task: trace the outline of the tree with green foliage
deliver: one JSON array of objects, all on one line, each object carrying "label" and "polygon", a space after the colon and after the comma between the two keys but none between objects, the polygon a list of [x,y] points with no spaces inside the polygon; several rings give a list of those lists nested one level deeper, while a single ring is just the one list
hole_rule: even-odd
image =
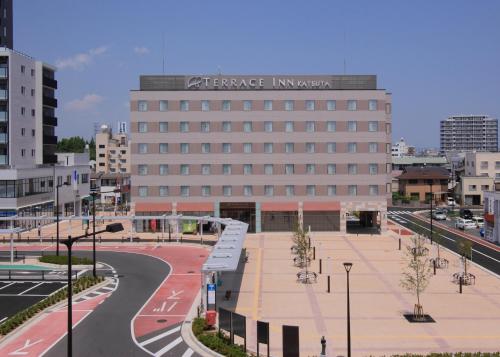
[{"label": "tree with green foliage", "polygon": [[77,137],[62,138],[57,144],[57,152],[66,152],[79,153],[83,153],[85,148],[86,142],[82,137],[76,136]]},{"label": "tree with green foliage", "polygon": [[89,142],[88,140],[89,150],[89,156],[90,160],[95,160],[96,158],[96,146],[95,141],[93,136]]}]

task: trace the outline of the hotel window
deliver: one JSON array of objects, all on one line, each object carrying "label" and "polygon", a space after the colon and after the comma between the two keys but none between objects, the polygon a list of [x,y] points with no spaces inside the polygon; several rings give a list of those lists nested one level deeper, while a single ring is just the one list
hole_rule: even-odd
[{"label": "hotel window", "polygon": [[253,172],[253,168],[252,164],[244,164],[243,167],[243,173],[246,175],[251,175]]},{"label": "hotel window", "polygon": [[273,130],[273,123],[270,121],[266,121],[264,124],[265,133],[266,132],[272,132]]},{"label": "hotel window", "polygon": [[251,196],[253,195],[253,191],[252,186],[246,185],[243,188],[243,192],[244,196]]},{"label": "hotel window", "polygon": [[159,175],[165,176],[163,175],[168,175],[168,165],[166,164],[160,164],[159,167]]},{"label": "hotel window", "polygon": [[210,131],[210,123],[208,122],[201,122],[200,124],[200,128],[201,132],[202,132],[206,133]]},{"label": "hotel window", "polygon": [[285,174],[290,175],[294,174],[294,164],[285,164]]},{"label": "hotel window", "polygon": [[347,103],[347,110],[352,111],[356,111],[357,109],[357,101],[355,100],[348,100]]},{"label": "hotel window", "polygon": [[168,132],[168,122],[159,122],[159,132],[163,133]]},{"label": "hotel window", "polygon": [[374,142],[370,142],[372,143],[369,143],[369,152],[372,153],[377,153],[378,151],[378,144]]},{"label": "hotel window", "polygon": [[189,132],[189,122],[188,122],[182,121],[184,122],[180,122],[180,132]]},{"label": "hotel window", "polygon": [[392,108],[390,103],[386,103],[385,106],[385,110],[386,114],[391,114]]},{"label": "hotel window", "polygon": [[141,101],[138,101],[138,111],[141,112],[146,112],[148,109],[148,102],[143,100],[139,100]]},{"label": "hotel window", "polygon": [[306,100],[305,103],[305,107],[307,111],[314,111],[315,109],[315,101],[313,100]]},{"label": "hotel window", "polygon": [[211,150],[210,143],[202,143],[201,146],[201,152],[204,153],[210,153]]},{"label": "hotel window", "polygon": [[357,194],[357,185],[349,185],[348,188],[348,194],[352,196],[356,196]]},{"label": "hotel window", "polygon": [[390,123],[386,123],[386,133],[389,134],[391,133],[391,125]]},{"label": "hotel window", "polygon": [[139,143],[141,144],[138,144],[138,148],[139,154],[147,154],[148,152],[148,144],[143,143]]},{"label": "hotel window", "polygon": [[355,121],[348,121],[348,131],[351,132],[356,132],[357,130],[357,122]]},{"label": "hotel window", "polygon": [[231,109],[231,101],[229,100],[223,100],[222,103],[222,111],[230,111]]},{"label": "hotel window", "polygon": [[294,151],[294,143],[285,143],[285,153],[293,153]]},{"label": "hotel window", "polygon": [[309,132],[314,132],[315,130],[315,122],[313,121],[307,121],[306,124],[306,131]]},{"label": "hotel window", "polygon": [[251,111],[252,109],[252,101],[250,100],[244,100],[243,103],[243,110],[246,111]]},{"label": "hotel window", "polygon": [[392,164],[390,163],[386,163],[386,172],[384,173],[391,173],[392,171]]},{"label": "hotel window", "polygon": [[243,152],[246,153],[252,153],[252,143],[244,143],[243,146]]},{"label": "hotel window", "polygon": [[336,164],[328,164],[327,167],[327,174],[331,175],[335,175],[336,173]]},{"label": "hotel window", "polygon": [[273,104],[272,100],[264,100],[264,110],[269,111],[271,111],[273,108]]},{"label": "hotel window", "polygon": [[377,164],[371,163],[373,164],[369,164],[369,174],[372,175],[377,175],[378,173],[378,164]]},{"label": "hotel window", "polygon": [[356,175],[358,171],[357,164],[348,164],[348,174],[351,175]]},{"label": "hotel window", "polygon": [[377,100],[369,100],[368,106],[370,111],[376,111],[377,109]]},{"label": "hotel window", "polygon": [[189,165],[187,164],[181,164],[180,167],[180,174],[183,175],[189,175]]},{"label": "hotel window", "polygon": [[189,144],[187,143],[181,143],[180,146],[180,152],[183,154],[188,154],[189,152]]},{"label": "hotel window", "polygon": [[306,152],[309,153],[314,153],[315,151],[315,143],[306,143]]},{"label": "hotel window", "polygon": [[226,121],[222,123],[222,128],[223,132],[231,132],[231,122]]},{"label": "hotel window", "polygon": [[264,192],[265,196],[273,196],[274,194],[274,186],[270,185],[265,185],[264,188]]},{"label": "hotel window", "polygon": [[168,186],[159,186],[159,195],[160,197],[164,197],[169,195]]},{"label": "hotel window", "polygon": [[231,153],[231,144],[229,143],[223,143],[222,145],[222,149],[223,153]]},{"label": "hotel window", "polygon": [[273,164],[265,164],[264,167],[264,173],[267,175],[272,175],[273,173]]},{"label": "hotel window", "polygon": [[202,196],[206,197],[211,195],[211,187],[209,186],[202,186],[201,191]]},{"label": "hotel window", "polygon": [[232,186],[223,186],[223,195],[226,196],[231,196],[232,194]]},{"label": "hotel window", "polygon": [[163,154],[168,153],[168,143],[160,143],[159,146],[159,153]]},{"label": "hotel window", "polygon": [[139,165],[138,166],[138,175],[147,175],[148,173],[148,166],[146,165],[141,165],[143,164]]},{"label": "hotel window", "polygon": [[225,175],[231,175],[232,171],[232,167],[231,164],[223,164],[222,167],[224,176]]},{"label": "hotel window", "polygon": [[328,121],[327,124],[327,131],[330,132],[335,132],[336,130],[336,122],[334,121]]},{"label": "hotel window", "polygon": [[369,121],[368,124],[368,131],[371,132],[377,132],[378,130],[378,122],[376,121]]},{"label": "hotel window", "polygon": [[190,187],[188,186],[181,186],[180,189],[180,195],[184,197],[188,197],[190,194]]},{"label": "hotel window", "polygon": [[273,143],[264,143],[264,152],[267,153],[273,153]]},{"label": "hotel window", "polygon": [[307,185],[306,188],[306,192],[307,196],[315,196],[316,191],[316,187],[313,185]]},{"label": "hotel window", "polygon": [[210,175],[211,173],[211,165],[209,164],[202,164],[201,167],[201,171],[202,175]]},{"label": "hotel window", "polygon": [[336,151],[336,143],[334,142],[329,142],[331,143],[327,143],[327,152],[330,153],[335,153]]},{"label": "hotel window", "polygon": [[284,103],[284,107],[285,111],[293,111],[294,109],[294,101],[292,100],[286,100]]},{"label": "hotel window", "polygon": [[330,196],[335,196],[337,192],[336,191],[336,185],[328,185],[327,190],[327,195]]},{"label": "hotel window", "polygon": [[202,100],[201,103],[201,110],[204,111],[210,111],[210,101],[208,100]]},{"label": "hotel window", "polygon": [[315,164],[306,164],[306,173],[309,174],[315,174]]},{"label": "hotel window", "polygon": [[294,123],[292,121],[288,121],[286,122],[285,123],[285,132],[293,132],[294,130]]},{"label": "hotel window", "polygon": [[166,100],[160,100],[159,103],[159,109],[161,112],[168,111],[168,101]]},{"label": "hotel window", "polygon": [[371,196],[375,196],[379,194],[378,185],[369,185],[369,195]]},{"label": "hotel window", "polygon": [[285,188],[285,192],[286,196],[294,196],[295,194],[295,190],[293,185],[286,185]]},{"label": "hotel window", "polygon": [[243,122],[243,131],[246,132],[252,132],[252,122],[246,121],[247,122]]},{"label": "hotel window", "polygon": [[355,143],[348,143],[348,153],[356,153],[357,151],[357,144]]},{"label": "hotel window", "polygon": [[181,100],[180,103],[180,111],[189,111],[189,101],[187,100]]},{"label": "hotel window", "polygon": [[146,186],[140,186],[139,185],[138,190],[139,197],[147,197],[148,195],[148,187]]},{"label": "hotel window", "polygon": [[336,109],[336,101],[334,100],[327,100],[326,104],[327,106],[327,110],[330,111],[335,111]]},{"label": "hotel window", "polygon": [[390,143],[386,143],[386,152],[387,154],[391,154],[391,145]]}]

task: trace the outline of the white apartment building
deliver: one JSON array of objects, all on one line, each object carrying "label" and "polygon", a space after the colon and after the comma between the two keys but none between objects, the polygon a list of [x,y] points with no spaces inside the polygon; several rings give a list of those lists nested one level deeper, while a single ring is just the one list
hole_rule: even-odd
[{"label": "white apartment building", "polygon": [[96,134],[96,172],[109,174],[118,173],[130,173],[130,142],[127,134],[123,131],[113,134],[112,129],[107,125],[102,125],[100,132]]}]

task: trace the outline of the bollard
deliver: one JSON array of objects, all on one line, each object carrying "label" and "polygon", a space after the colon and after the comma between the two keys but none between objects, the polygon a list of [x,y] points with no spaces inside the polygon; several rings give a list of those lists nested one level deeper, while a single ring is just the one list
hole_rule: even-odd
[{"label": "bollard", "polygon": [[433,267],[434,275],[436,275],[436,260],[433,260]]},{"label": "bollard", "polygon": [[180,240],[181,244],[183,240],[183,236],[181,233]]},{"label": "bollard", "polygon": [[311,248],[311,239],[309,235],[308,238],[308,247]]},{"label": "bollard", "polygon": [[399,238],[399,250],[401,250],[401,238]]},{"label": "bollard", "polygon": [[322,260],[320,257],[319,262],[319,274],[322,274]]},{"label": "bollard", "polygon": [[103,242],[102,241],[102,237],[100,235],[99,237],[99,243]]},{"label": "bollard", "polygon": [[463,281],[462,277],[459,277],[459,293],[462,294],[462,287]]},{"label": "bollard", "polygon": [[42,280],[45,280],[44,274],[45,276],[44,270],[40,271],[42,272]]},{"label": "bollard", "polygon": [[313,260],[315,260],[316,254],[316,250],[314,245],[313,250]]},{"label": "bollard", "polygon": [[322,347],[320,357],[326,357],[326,340],[324,336],[322,336],[321,341],[321,345]]},{"label": "bollard", "polygon": [[330,293],[330,275],[328,275],[327,278],[327,293]]}]

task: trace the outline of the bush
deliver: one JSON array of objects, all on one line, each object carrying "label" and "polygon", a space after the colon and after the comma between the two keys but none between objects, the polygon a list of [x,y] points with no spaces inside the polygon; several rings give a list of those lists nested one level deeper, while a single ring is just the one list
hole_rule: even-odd
[{"label": "bush", "polygon": [[192,328],[193,334],[197,337],[205,331],[207,327],[206,322],[204,318],[195,318],[192,323]]},{"label": "bush", "polygon": [[[39,258],[39,262],[46,263],[62,265],[67,265],[68,263],[68,257],[64,255],[57,256],[55,255],[45,255]],[[91,259],[72,256],[71,262],[75,265],[90,265],[94,263]]]},{"label": "bush", "polygon": [[248,355],[243,349],[242,347],[234,344],[231,344],[228,338],[219,333],[215,334],[211,333],[203,333],[198,336],[199,341],[209,348],[225,356],[230,357],[247,357]]}]

